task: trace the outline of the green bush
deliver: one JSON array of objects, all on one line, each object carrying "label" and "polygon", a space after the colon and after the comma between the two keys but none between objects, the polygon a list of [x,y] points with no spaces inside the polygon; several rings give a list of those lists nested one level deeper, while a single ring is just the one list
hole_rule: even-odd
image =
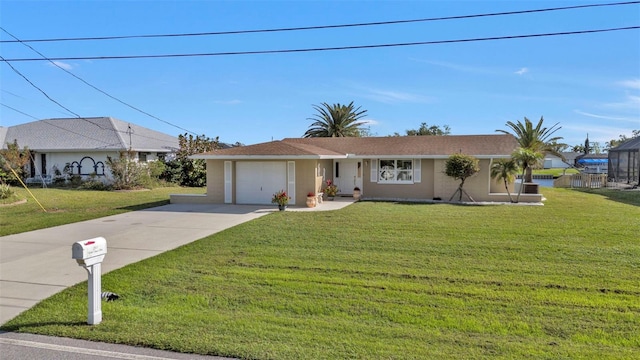
[{"label": "green bush", "polygon": [[0,199],[5,199],[9,198],[14,195],[15,192],[14,191],[8,184],[0,184]]},{"label": "green bush", "polygon": [[81,183],[82,184],[78,187],[81,189],[90,190],[107,191],[112,189],[111,185],[107,185],[102,182],[98,180],[89,180]]}]

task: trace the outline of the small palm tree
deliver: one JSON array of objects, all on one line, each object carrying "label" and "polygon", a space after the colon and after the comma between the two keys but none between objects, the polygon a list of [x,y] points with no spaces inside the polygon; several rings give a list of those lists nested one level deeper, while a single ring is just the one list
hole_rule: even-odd
[{"label": "small palm tree", "polygon": [[504,181],[505,188],[509,197],[510,202],[514,202],[510,193],[508,184],[514,181],[519,169],[517,162],[513,159],[500,159],[493,164],[491,168],[491,177],[500,180]]},{"label": "small palm tree", "polygon": [[[525,148],[520,147],[512,154],[512,158],[516,161],[522,170],[522,178],[524,179],[527,170],[541,162],[544,158],[544,154],[540,152]],[[525,181],[521,181],[518,193],[516,200],[516,204],[519,200]]]},{"label": "small palm tree", "polygon": [[[564,156],[557,150],[567,144],[557,143],[563,137],[551,137],[557,130],[561,129],[558,122],[549,128],[543,126],[543,116],[534,127],[531,121],[525,117],[523,123],[519,121],[516,124],[510,121],[505,124],[513,131],[500,130],[495,131],[514,135],[516,138],[520,147],[524,149],[528,149],[534,152],[539,152],[543,156],[547,154],[551,154],[559,157],[564,160]],[[525,182],[532,183],[532,168],[527,166],[525,176]]]},{"label": "small palm tree", "polygon": [[355,137],[360,136],[361,131],[360,127],[366,123],[358,121],[366,115],[367,110],[360,110],[360,107],[354,108],[353,101],[347,105],[336,104],[330,105],[322,102],[321,106],[314,105],[314,109],[318,112],[314,117],[307,119],[314,121],[305,133],[303,137],[307,138],[312,137]]}]

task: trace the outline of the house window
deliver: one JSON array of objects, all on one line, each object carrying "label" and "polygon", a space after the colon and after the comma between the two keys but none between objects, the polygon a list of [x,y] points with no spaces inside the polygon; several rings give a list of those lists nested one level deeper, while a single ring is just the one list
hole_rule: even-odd
[{"label": "house window", "polygon": [[147,157],[148,153],[146,152],[140,152],[138,156],[138,161],[141,162],[147,162]]},{"label": "house window", "polygon": [[379,160],[379,183],[400,183],[413,184],[413,160]]}]

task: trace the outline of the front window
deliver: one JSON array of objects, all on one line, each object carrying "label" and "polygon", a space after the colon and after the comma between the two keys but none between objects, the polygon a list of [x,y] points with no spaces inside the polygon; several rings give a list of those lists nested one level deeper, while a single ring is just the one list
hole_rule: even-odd
[{"label": "front window", "polygon": [[413,183],[413,160],[379,160],[379,183]]}]

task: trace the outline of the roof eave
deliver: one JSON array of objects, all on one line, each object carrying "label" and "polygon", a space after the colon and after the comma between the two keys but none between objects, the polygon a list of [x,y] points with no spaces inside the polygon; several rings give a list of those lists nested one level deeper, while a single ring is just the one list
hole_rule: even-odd
[{"label": "roof eave", "polygon": [[290,159],[309,160],[339,159],[347,158],[347,155],[217,155],[198,154],[189,156],[190,159],[220,160],[271,160],[275,159],[280,160]]}]

